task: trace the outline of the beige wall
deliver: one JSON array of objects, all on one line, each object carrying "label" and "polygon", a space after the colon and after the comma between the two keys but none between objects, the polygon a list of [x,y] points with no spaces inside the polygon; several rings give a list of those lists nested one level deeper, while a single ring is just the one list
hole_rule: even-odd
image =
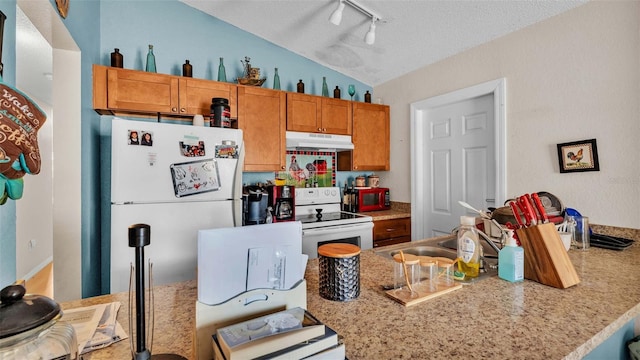
[{"label": "beige wall", "polygon": [[[380,174],[382,183],[392,188],[392,201],[411,202],[410,165],[410,103],[505,76],[507,86],[507,197],[515,196],[526,192],[547,191],[557,195],[567,207],[577,208],[583,215],[591,216],[591,223],[640,228],[640,94],[640,1],[600,2],[596,1],[421,69],[376,87],[375,95],[391,106],[391,171]],[[601,171],[559,174],[556,143],[596,138]]]}]

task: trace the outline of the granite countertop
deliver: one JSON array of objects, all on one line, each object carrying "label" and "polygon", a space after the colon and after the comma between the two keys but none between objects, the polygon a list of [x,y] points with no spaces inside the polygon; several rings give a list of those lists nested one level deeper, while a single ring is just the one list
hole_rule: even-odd
[{"label": "granite countertop", "polygon": [[[410,307],[404,307],[387,297],[379,285],[391,282],[393,261],[375,254],[382,249],[390,249],[400,245],[363,251],[360,256],[361,293],[357,299],[347,302],[330,301],[320,297],[318,290],[318,259],[309,261],[305,277],[307,281],[307,306],[309,311],[344,337],[348,359],[391,358],[395,359],[418,358],[444,359],[455,358],[481,358],[580,359],[629,321],[640,314],[640,289],[637,285],[636,262],[640,254],[640,231],[625,229],[605,232],[598,228],[598,232],[635,239],[636,243],[624,251],[613,251],[593,247],[586,251],[570,250],[569,256],[581,280],[578,285],[565,289],[558,289],[530,281],[511,283],[493,277]],[[195,280],[155,287],[156,322],[153,353],[174,353],[193,359],[193,334],[197,293]],[[117,318],[128,333],[128,300],[126,292],[69,302],[61,304],[63,309],[114,301],[123,303]],[[84,356],[85,360],[130,358],[129,343],[125,340]]]},{"label": "granite countertop", "polygon": [[387,220],[392,219],[407,218],[411,217],[410,207],[410,203],[391,202],[391,209],[387,210],[368,212],[362,213],[360,214],[371,216],[373,219],[373,221]]}]

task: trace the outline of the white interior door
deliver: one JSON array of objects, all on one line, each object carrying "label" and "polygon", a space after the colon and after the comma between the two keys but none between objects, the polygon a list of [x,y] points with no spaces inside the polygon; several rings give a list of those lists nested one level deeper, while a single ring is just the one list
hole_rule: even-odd
[{"label": "white interior door", "polygon": [[447,234],[458,225],[460,216],[466,214],[466,209],[458,205],[458,200],[462,200],[480,209],[495,205],[495,179],[493,107],[493,93],[427,110],[424,115],[428,130],[425,146],[426,173],[424,178],[430,180],[423,183],[429,201],[425,215],[425,222],[428,226],[427,235],[432,236]]},{"label": "white interior door", "polygon": [[411,146],[412,210],[412,240],[448,234],[459,224],[459,217],[467,213],[475,215],[457,203],[460,199],[479,209],[501,205],[506,197],[506,84],[505,79],[498,79],[416,102],[411,104],[411,126],[412,142]]}]

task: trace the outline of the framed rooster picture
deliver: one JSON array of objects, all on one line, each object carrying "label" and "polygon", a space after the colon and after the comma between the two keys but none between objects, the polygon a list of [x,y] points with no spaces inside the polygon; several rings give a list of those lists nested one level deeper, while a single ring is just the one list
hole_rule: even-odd
[{"label": "framed rooster picture", "polygon": [[596,139],[585,140],[558,144],[557,145],[560,173],[593,171],[599,171],[599,164],[597,150]]}]

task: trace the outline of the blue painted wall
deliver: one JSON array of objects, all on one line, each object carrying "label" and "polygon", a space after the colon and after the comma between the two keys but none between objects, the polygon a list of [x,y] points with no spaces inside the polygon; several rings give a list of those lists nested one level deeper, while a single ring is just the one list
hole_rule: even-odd
[{"label": "blue painted wall", "polygon": [[[0,205],[0,288],[12,283],[16,280],[16,208],[14,200],[8,199],[4,205]],[[16,25],[16,1],[0,0],[0,9],[7,17],[5,21],[2,50],[3,76],[3,81],[8,84],[15,85],[16,33],[15,29]]]}]

